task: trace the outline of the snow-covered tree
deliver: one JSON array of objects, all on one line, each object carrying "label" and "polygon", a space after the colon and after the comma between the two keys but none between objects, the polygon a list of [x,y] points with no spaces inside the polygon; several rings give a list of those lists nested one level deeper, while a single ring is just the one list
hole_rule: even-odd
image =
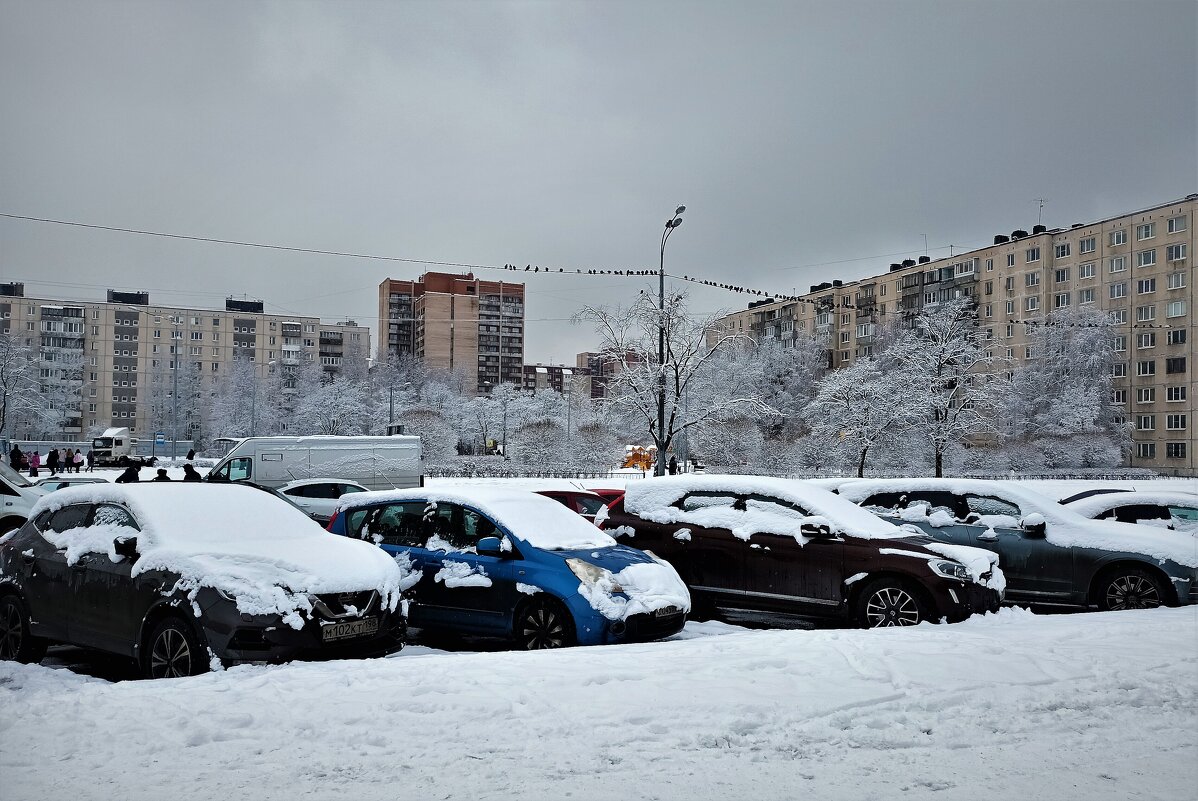
[{"label": "snow-covered tree", "polygon": [[25,344],[24,339],[10,333],[0,333],[0,436],[7,438],[16,438],[19,421],[31,422],[38,413],[41,405],[38,365],[33,348]]},{"label": "snow-covered tree", "polygon": [[405,434],[419,436],[421,440],[423,457],[425,462],[432,465],[442,465],[448,463],[456,456],[459,437],[458,427],[440,411],[426,407],[407,408],[397,415],[396,422],[403,425]]}]

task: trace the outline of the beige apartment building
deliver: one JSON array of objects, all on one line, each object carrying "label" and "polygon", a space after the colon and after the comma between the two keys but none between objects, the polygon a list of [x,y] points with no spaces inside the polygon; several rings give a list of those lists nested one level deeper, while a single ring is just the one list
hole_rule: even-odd
[{"label": "beige apartment building", "polygon": [[817,285],[798,301],[761,301],[723,318],[726,329],[763,340],[793,341],[800,332],[827,335],[829,366],[835,368],[872,353],[876,328],[892,314],[909,315],[952,298],[966,296],[976,298],[980,324],[1016,363],[1030,356],[1029,326],[1057,308],[1091,307],[1108,312],[1121,327],[1116,343],[1114,399],[1134,426],[1130,465],[1178,475],[1196,475],[1198,440],[1195,416],[1195,278],[1194,261],[1197,195],[1093,222],[1051,229],[1041,225],[996,236],[992,245],[935,261],[926,257],[891,265],[885,273],[853,281],[836,281]]},{"label": "beige apartment building", "polygon": [[[337,374],[345,358],[370,358],[370,328],[353,323],[325,324],[315,317],[266,314],[263,302],[227,299],[223,311],[151,304],[148,292],[108,292],[105,302],[25,297],[23,283],[0,284],[0,316],[4,332],[20,337],[42,363],[43,384],[61,390],[75,414],[68,415],[58,431],[35,430],[36,420],[18,418],[12,431],[14,439],[36,439],[49,435],[56,439],[82,441],[95,428],[127,427],[144,437],[162,426],[161,413],[156,421],[150,405],[170,396],[176,381],[199,380],[215,388],[238,361],[251,363],[259,380],[279,371],[287,375],[305,364],[319,364],[326,373]],[[174,372],[177,364],[183,369],[177,378]]]},{"label": "beige apartment building", "polygon": [[519,387],[524,385],[525,284],[477,279],[471,273],[466,275],[429,272],[414,281],[386,279],[379,286],[379,315],[380,359],[405,356],[417,358],[430,368],[461,372],[469,376],[470,388],[478,394],[487,394],[499,383],[512,383]]}]

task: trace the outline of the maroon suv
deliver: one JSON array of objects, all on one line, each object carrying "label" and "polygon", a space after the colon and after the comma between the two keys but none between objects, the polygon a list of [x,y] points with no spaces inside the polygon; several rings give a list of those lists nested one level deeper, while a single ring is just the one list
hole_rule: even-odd
[{"label": "maroon suv", "polygon": [[689,587],[696,609],[710,614],[721,607],[840,619],[867,627],[913,625],[926,621],[959,621],[976,612],[996,610],[1003,597],[1004,579],[993,553],[972,547],[948,545],[895,526],[821,488],[800,481],[744,476],[690,475],[641,480],[628,485],[625,496],[612,507],[603,528],[626,543],[650,551],[671,563]]}]

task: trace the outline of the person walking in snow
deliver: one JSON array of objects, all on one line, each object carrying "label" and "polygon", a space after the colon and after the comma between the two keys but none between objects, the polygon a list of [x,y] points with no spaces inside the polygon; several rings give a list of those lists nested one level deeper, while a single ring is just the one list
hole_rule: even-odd
[{"label": "person walking in snow", "polygon": [[89,450],[86,456],[87,468],[87,472],[94,472],[95,456],[94,451],[89,449]]},{"label": "person walking in snow", "polygon": [[35,479],[38,475],[39,468],[41,465],[41,458],[38,451],[35,449],[29,457],[29,476]]},{"label": "person walking in snow", "polygon": [[82,473],[82,467],[84,459],[82,448],[76,449],[72,460],[75,474]]},{"label": "person walking in snow", "polygon": [[14,444],[9,456],[9,464],[15,471],[19,472],[22,466],[23,454],[18,445]]},{"label": "person walking in snow", "polygon": [[195,452],[194,448],[188,450],[186,457],[187,461],[193,461],[195,457]]},{"label": "person walking in snow", "polygon": [[192,465],[190,463],[183,465],[184,476],[182,480],[186,482],[197,482],[202,480],[201,476]]},{"label": "person walking in snow", "polygon": [[51,448],[48,453],[46,464],[50,472],[50,476],[54,476],[57,474],[59,463],[59,452],[57,448]]},{"label": "person walking in snow", "polygon": [[140,482],[139,473],[139,467],[135,465],[131,465],[126,468],[122,474],[115,479],[115,483],[135,483]]}]

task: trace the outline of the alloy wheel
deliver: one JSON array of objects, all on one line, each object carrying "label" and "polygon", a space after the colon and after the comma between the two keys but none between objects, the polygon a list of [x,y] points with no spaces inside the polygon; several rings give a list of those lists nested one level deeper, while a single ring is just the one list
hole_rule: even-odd
[{"label": "alloy wheel", "polygon": [[190,676],[192,672],[192,652],[184,634],[176,628],[164,628],[155,640],[151,651],[150,672],[152,678],[173,678]]},{"label": "alloy wheel", "polygon": [[869,627],[911,626],[920,623],[920,613],[917,601],[906,591],[897,587],[882,587],[871,596],[866,605],[866,619]]},{"label": "alloy wheel", "polygon": [[564,647],[566,639],[566,630],[558,612],[552,608],[541,605],[531,608],[524,615],[521,626],[521,641],[526,650],[536,650]]},{"label": "alloy wheel", "polygon": [[1106,604],[1108,609],[1113,610],[1157,608],[1161,605],[1160,595],[1155,584],[1143,576],[1131,574],[1118,577],[1111,581],[1106,590]]},{"label": "alloy wheel", "polygon": [[20,612],[15,603],[10,601],[5,603],[0,611],[0,660],[10,661],[15,660],[20,652],[23,638],[23,623]]}]

